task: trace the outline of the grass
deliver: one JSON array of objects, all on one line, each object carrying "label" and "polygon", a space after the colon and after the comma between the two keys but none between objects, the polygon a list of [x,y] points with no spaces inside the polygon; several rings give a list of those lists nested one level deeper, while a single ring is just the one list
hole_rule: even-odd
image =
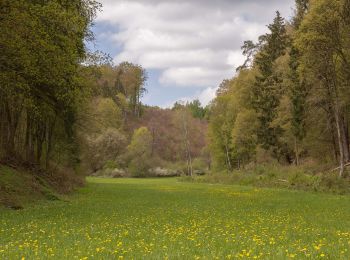
[{"label": "grass", "polygon": [[36,203],[40,200],[57,200],[64,199],[65,195],[73,191],[76,187],[81,186],[83,182],[82,178],[73,173],[69,172],[57,171],[53,173],[48,171],[44,171],[39,169],[31,169],[19,165],[16,167],[11,167],[1,164],[0,165],[0,206],[15,209],[21,209],[32,204]]},{"label": "grass", "polygon": [[162,259],[290,259],[350,259],[350,197],[344,196],[272,189],[260,189],[247,187],[186,183],[182,183],[175,179],[107,179],[89,178],[87,186],[71,197],[69,202],[57,201],[44,201],[32,207],[18,211],[0,209],[0,259]]},{"label": "grass", "polygon": [[0,165],[0,205],[12,208],[22,208],[22,205],[32,200],[37,200],[43,197],[40,191],[40,185],[36,182],[34,180],[33,176],[25,172],[18,171],[12,168],[6,166]]}]

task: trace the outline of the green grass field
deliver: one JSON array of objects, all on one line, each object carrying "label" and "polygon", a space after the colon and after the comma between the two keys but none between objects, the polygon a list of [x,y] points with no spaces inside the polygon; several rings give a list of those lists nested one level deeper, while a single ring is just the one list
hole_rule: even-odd
[{"label": "green grass field", "polygon": [[0,259],[183,259],[232,259],[236,258],[251,259],[350,259],[350,197],[289,191],[203,184],[182,183],[174,179],[103,179],[89,178],[87,186],[71,197],[68,202],[60,201],[43,202],[19,211],[0,209]]}]

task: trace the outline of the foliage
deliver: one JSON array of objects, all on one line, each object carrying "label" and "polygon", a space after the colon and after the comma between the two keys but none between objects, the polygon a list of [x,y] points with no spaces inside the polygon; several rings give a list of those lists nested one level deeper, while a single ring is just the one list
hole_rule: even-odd
[{"label": "foliage", "polygon": [[255,130],[257,126],[256,125],[256,113],[252,110],[246,110],[240,112],[237,116],[236,121],[235,119],[235,124],[232,130],[232,147],[234,150],[239,161],[238,164],[238,168],[250,162],[252,158],[254,158],[256,152],[257,138]]},{"label": "foliage", "polygon": [[305,191],[342,194],[350,194],[349,179],[339,179],[336,174],[330,174],[324,171],[315,171],[319,168],[315,165],[293,166],[283,166],[276,164],[259,164],[259,165],[238,171],[239,170],[234,171],[230,174],[217,172],[194,178],[193,182],[214,183],[260,187],[279,188]]},{"label": "foliage", "polygon": [[290,23],[285,21],[278,11],[272,23],[268,27],[269,32],[259,37],[259,42],[245,41],[242,50],[247,59],[237,71],[235,78],[223,81],[219,87],[216,98],[211,104],[209,114],[209,144],[216,171],[239,169],[251,164],[264,162],[271,163],[276,159],[281,165],[301,165],[309,160],[315,160],[322,164],[331,163],[340,165],[339,176],[346,177],[345,165],[350,162],[349,139],[349,103],[350,99],[349,84],[350,45],[349,30],[349,2],[345,0],[319,1],[296,0],[295,14]]},{"label": "foliage", "polygon": [[225,166],[227,170],[233,170],[232,165],[234,160],[232,152],[232,130],[235,119],[237,115],[237,112],[233,104],[230,103],[230,96],[218,96],[216,100],[213,103],[211,109],[211,115],[209,132],[210,144],[211,149],[213,152],[213,156],[214,168],[220,168],[221,166]]},{"label": "foliage", "polygon": [[210,141],[209,145],[212,155],[214,169],[219,170],[226,169],[230,171],[235,168],[239,168],[249,162],[248,158],[254,154],[256,139],[256,133],[257,121],[255,112],[249,105],[256,71],[242,70],[236,78],[229,81],[224,81],[218,91],[218,97],[213,101],[211,105],[208,136]]},{"label": "foliage", "polygon": [[172,110],[179,110],[184,108],[184,107],[189,110],[194,118],[203,119],[207,118],[208,116],[208,105],[207,107],[203,107],[198,99],[196,99],[190,102],[186,102],[184,105],[183,102],[175,102],[175,104],[173,106]]},{"label": "foliage", "polygon": [[126,137],[117,130],[112,128],[107,128],[102,134],[88,137],[88,147],[86,153],[86,159],[93,171],[94,172],[100,169],[102,169],[106,162],[111,161],[116,161],[118,157],[124,153],[126,149],[125,149],[127,142]]},{"label": "foliage", "polygon": [[350,73],[349,60],[349,21],[346,10],[348,10],[347,1],[319,1],[317,2],[311,2],[310,8],[301,25],[297,35],[296,44],[302,54],[300,69],[307,74],[307,80],[309,84],[318,85],[321,87],[312,93],[318,95],[313,97],[315,101],[325,104],[327,107],[328,116],[334,129],[334,134],[337,140],[337,148],[339,153],[340,169],[340,176],[343,176],[344,170],[344,164],[350,160],[348,129],[347,117],[349,96],[349,71]]},{"label": "foliage", "polygon": [[136,130],[135,130],[131,140],[131,144],[127,147],[128,155],[131,159],[129,163],[129,170],[133,176],[144,177],[148,175],[148,172],[151,167],[151,161],[150,163],[152,152],[152,134],[146,127],[142,127]]},{"label": "foliage", "polygon": [[273,146],[274,152],[278,157],[280,146],[280,137],[282,134],[282,130],[280,126],[272,125],[277,116],[277,109],[280,103],[281,91],[281,80],[278,74],[273,71],[276,60],[284,54],[288,39],[286,34],[285,23],[279,12],[278,11],[272,24],[268,26],[270,32],[260,37],[259,41],[261,42],[262,46],[260,51],[256,57],[255,62],[259,72],[252,89],[252,106],[257,113],[259,125],[257,130],[258,141],[264,149],[268,149]]},{"label": "foliage", "polygon": [[80,64],[86,56],[85,45],[84,41],[89,39],[91,35],[89,28],[91,25],[99,6],[95,1],[84,1],[80,0],[68,1],[5,1],[1,3],[0,16],[1,23],[0,32],[1,57],[0,64],[0,80],[1,84],[0,107],[0,156],[12,160],[19,159],[47,167],[52,160],[60,163],[62,149],[69,158],[64,164],[76,167],[78,160],[78,148],[76,144],[74,127],[77,108],[83,95],[83,87],[78,75]]},{"label": "foliage", "polygon": [[[112,161],[117,165],[115,169],[108,169],[108,171],[119,170],[131,171],[134,176],[146,176],[151,168],[155,169],[176,162],[187,161],[189,152],[193,159],[201,157],[201,152],[206,143],[205,137],[207,128],[206,113],[207,109],[202,107],[199,101],[194,101],[184,106],[172,109],[163,109],[142,105],[139,100],[146,91],[145,87],[146,71],[140,66],[125,62],[116,66],[108,63],[108,59],[103,56],[96,54],[92,63],[88,64],[79,71],[89,90],[86,95],[85,102],[79,107],[77,117],[77,130],[81,153],[80,160],[84,170],[89,174],[100,174],[105,175],[103,167],[108,161]],[[140,165],[140,156],[133,147],[133,132],[142,127],[149,129],[151,136],[151,152],[144,155],[145,159],[144,165]],[[187,149],[185,149],[183,122],[182,117],[178,113],[186,109],[186,124],[188,132],[188,140],[191,140]],[[108,138],[114,139],[108,143],[114,145],[106,145]]]}]

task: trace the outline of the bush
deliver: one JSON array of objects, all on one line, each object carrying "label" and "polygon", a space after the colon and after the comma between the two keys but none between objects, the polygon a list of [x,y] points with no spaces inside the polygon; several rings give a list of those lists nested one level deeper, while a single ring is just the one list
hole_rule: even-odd
[{"label": "bush", "polygon": [[118,164],[117,162],[112,160],[107,160],[109,161],[106,161],[103,167],[103,169],[114,169],[118,168]]},{"label": "bush", "polygon": [[128,156],[130,159],[128,166],[129,171],[133,177],[149,177],[149,171],[154,163],[151,162],[152,156],[152,140],[153,140],[151,132],[145,127],[140,128],[135,130],[132,138],[131,142],[128,147]]},{"label": "bush", "polygon": [[130,175],[125,170],[117,168],[104,168],[106,169],[102,169],[92,174],[92,176],[98,177],[111,178],[117,178],[130,177]]},{"label": "bush", "polygon": [[181,171],[168,169],[159,167],[157,167],[149,170],[149,174],[153,177],[174,177],[179,176],[181,175]]},{"label": "bush", "polygon": [[117,159],[117,157],[124,153],[125,148],[127,141],[126,137],[119,130],[110,128],[101,134],[96,136],[94,135],[87,138],[88,149],[85,152],[85,160],[89,165],[90,169],[94,172],[103,168],[107,164]]},{"label": "bush", "polygon": [[129,164],[129,165],[128,169],[132,176],[133,177],[150,177],[150,175],[149,170],[150,170],[152,166],[149,162],[148,160],[142,160],[141,158],[139,159],[133,159]]},{"label": "bush", "polygon": [[350,193],[350,179],[339,178],[336,174],[327,172],[317,173],[310,171],[310,167],[281,166],[277,165],[260,165],[249,170],[235,171],[228,173],[227,171],[223,172],[213,173],[198,177],[190,178],[182,178],[183,181],[229,184],[244,185],[262,187],[267,187],[284,188],[311,191],[327,192],[341,194]]}]

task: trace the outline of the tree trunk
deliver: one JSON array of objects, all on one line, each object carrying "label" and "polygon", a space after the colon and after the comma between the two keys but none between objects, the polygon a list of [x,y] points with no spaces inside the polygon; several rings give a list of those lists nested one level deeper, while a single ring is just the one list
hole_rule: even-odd
[{"label": "tree trunk", "polygon": [[192,178],[193,176],[193,171],[192,162],[192,158],[190,148],[190,142],[189,144],[187,129],[186,132],[186,147],[188,160],[189,174]]},{"label": "tree trunk", "polygon": [[51,123],[47,123],[46,132],[46,149],[47,147],[46,154],[46,159],[45,164],[47,170],[49,168],[49,164],[52,150],[53,134],[56,122],[56,115],[55,115],[52,122]]},{"label": "tree trunk", "polygon": [[3,150],[5,142],[6,144],[5,139],[7,134],[6,133],[5,115],[4,110],[3,103],[0,96],[0,157],[4,151]]},{"label": "tree trunk", "polygon": [[349,143],[349,138],[348,125],[347,121],[343,115],[341,118],[341,129],[343,144],[344,158],[344,162],[346,163],[350,161]]},{"label": "tree trunk", "polygon": [[193,176],[192,160],[190,148],[190,143],[188,137],[188,133],[187,122],[185,116],[185,111],[182,111],[183,129],[184,130],[185,144],[187,156],[188,166],[188,173],[192,178]]},{"label": "tree trunk", "polygon": [[299,166],[299,154],[298,141],[296,137],[295,138],[295,143],[294,147],[295,145],[294,151],[295,149],[295,165],[298,166]]},{"label": "tree trunk", "polygon": [[7,115],[8,126],[7,141],[7,152],[9,157],[14,157],[16,154],[15,139],[18,126],[23,107],[22,101],[23,100],[19,99],[15,101],[12,107],[9,103],[9,101],[5,103],[5,112]]},{"label": "tree trunk", "polygon": [[36,162],[39,166],[41,163],[42,154],[43,148],[43,143],[44,145],[46,131],[45,130],[46,127],[44,126],[42,126],[42,122],[38,121],[37,123],[36,121]]},{"label": "tree trunk", "polygon": [[[334,109],[332,105],[332,101],[329,99],[327,103],[327,105],[325,109],[328,115],[329,120],[327,121],[328,127],[329,128],[331,133],[333,150],[334,160],[337,162],[339,159],[338,147],[337,142],[337,136],[336,123],[334,117],[334,113],[335,113]],[[330,99],[331,95],[331,93],[328,87],[327,90],[328,96]]]},{"label": "tree trunk", "polygon": [[332,139],[333,151],[334,155],[334,160],[337,161],[339,160],[339,154],[337,148],[337,136],[335,126],[334,128],[335,123],[331,125]]},{"label": "tree trunk", "polygon": [[190,176],[193,177],[193,170],[192,163],[192,159],[190,151],[188,151],[188,155],[189,167]]},{"label": "tree trunk", "polygon": [[28,110],[26,113],[26,128],[25,145],[25,157],[26,161],[30,161],[30,147],[31,129],[31,122]]},{"label": "tree trunk", "polygon": [[336,127],[338,140],[339,152],[340,156],[339,161],[340,159],[339,172],[339,177],[343,177],[344,175],[344,164],[345,166],[344,159],[344,148],[341,127],[339,112],[339,108],[337,104],[336,103],[334,111],[335,115]]},{"label": "tree trunk", "polygon": [[226,140],[225,146],[226,154],[227,166],[229,171],[233,170],[232,169],[232,167],[229,155],[229,151],[227,142]]}]

